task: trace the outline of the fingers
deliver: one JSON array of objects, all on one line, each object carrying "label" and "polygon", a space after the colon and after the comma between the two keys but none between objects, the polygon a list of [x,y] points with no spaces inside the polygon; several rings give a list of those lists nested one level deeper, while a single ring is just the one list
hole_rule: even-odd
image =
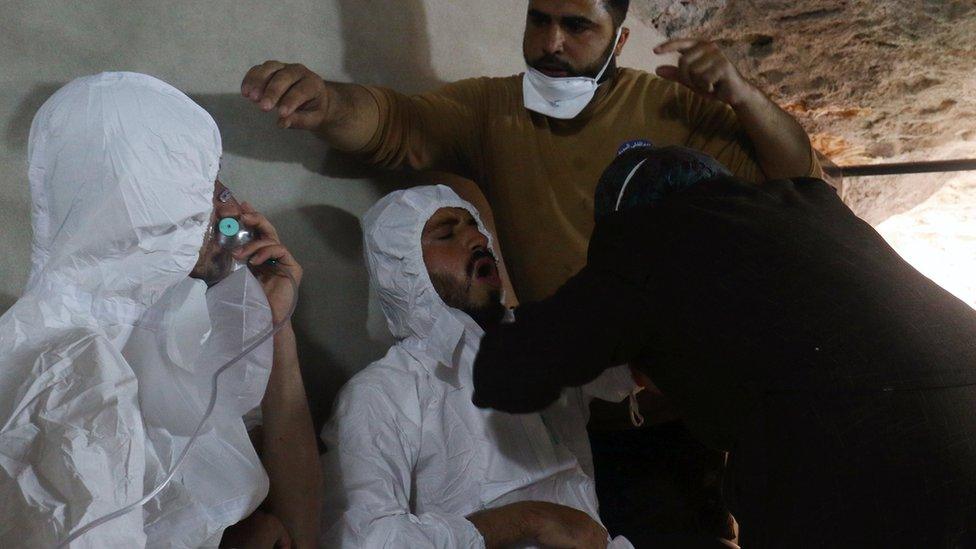
[{"label": "fingers", "polygon": [[289,533],[282,523],[279,533],[279,538],[274,545],[275,549],[291,549],[294,547]]},{"label": "fingers", "polygon": [[273,544],[273,548],[278,549],[290,549],[292,546],[292,541],[288,532],[282,521],[273,515],[268,514],[269,519],[264,529],[268,533],[268,537],[264,540],[263,547]]},{"label": "fingers", "polygon": [[714,58],[700,58],[687,65],[688,80],[694,88],[704,93],[709,94],[713,92],[718,79],[718,74],[713,69],[716,64]]},{"label": "fingers", "polygon": [[259,236],[264,239],[271,239],[275,241],[279,240],[278,234],[275,228],[265,216],[259,213],[249,204],[245,202],[241,207],[242,213],[240,217],[246,226],[256,229]]},{"label": "fingers", "polygon": [[314,129],[318,127],[323,117],[322,113],[315,111],[308,111],[298,110],[287,116],[279,117],[277,122],[277,126],[282,129]]},{"label": "fingers", "polygon": [[584,537],[588,541],[584,542],[586,547],[591,547],[595,549],[605,549],[608,547],[610,538],[607,530],[598,524],[595,527],[590,529],[589,535]]},{"label": "fingers", "polygon": [[722,84],[725,73],[723,68],[717,65],[713,65],[707,69],[702,71],[701,76],[702,81],[706,83],[708,94],[717,94]]},{"label": "fingers", "polygon": [[679,59],[678,67],[679,71],[679,81],[684,84],[691,87],[695,87],[693,84],[689,65],[687,61],[683,55]]},{"label": "fingers", "polygon": [[697,45],[700,41],[696,39],[673,39],[675,40],[670,40],[656,46],[653,50],[655,54],[662,54],[676,52],[681,53]]},{"label": "fingers", "polygon": [[[286,247],[276,242],[267,240],[248,243],[248,249],[241,249],[234,255],[241,259],[246,258],[252,270],[265,287],[269,300],[273,300],[273,295],[291,295],[289,294],[280,294],[281,288],[275,289],[272,281],[284,273],[290,276],[295,284],[300,284],[303,276],[303,269]],[[267,262],[272,259],[276,262],[273,268],[265,268]],[[273,284],[269,287],[267,283]]]},{"label": "fingers", "polygon": [[260,99],[267,84],[271,77],[278,71],[285,67],[285,64],[274,60],[270,60],[253,67],[246,73],[241,85],[241,92],[243,96],[255,101]]},{"label": "fingers", "polygon": [[298,81],[293,84],[281,98],[278,102],[278,114],[282,117],[286,117],[302,107],[319,99],[321,93],[325,83],[314,73],[303,67],[304,71],[300,76]]},{"label": "fingers", "polygon": [[703,62],[708,62],[711,52],[702,44],[698,44],[680,55],[678,62],[678,66],[682,76],[683,81],[694,84],[697,77],[696,68],[700,67]]},{"label": "fingers", "polygon": [[669,65],[663,65],[658,67],[655,71],[658,76],[665,79],[676,82],[680,82],[680,76],[679,71],[677,66]]},{"label": "fingers", "polygon": [[241,94],[258,104],[260,108],[266,112],[275,110],[278,115],[277,125],[281,128],[288,128],[312,130],[318,127],[326,117],[326,84],[320,76],[301,64],[287,64],[272,60],[251,68],[245,76],[241,86]]},{"label": "fingers", "polygon": [[250,69],[242,81],[241,90],[242,95],[259,104],[261,110],[268,111],[277,108],[279,116],[286,117],[304,106],[318,101],[325,86],[324,82],[317,74],[300,64],[285,64],[278,61],[268,61]]},{"label": "fingers", "polygon": [[279,267],[286,269],[296,281],[300,280],[302,275],[302,268],[287,248],[280,243],[276,229],[265,216],[256,211],[250,203],[244,202],[240,204],[241,213],[241,220],[257,234],[257,238],[239,248],[233,252],[234,257],[242,261],[246,260],[250,265],[257,267],[265,264],[269,259],[273,259],[277,262]]},{"label": "fingers", "polygon": [[234,251],[233,255],[239,259],[247,258],[247,262],[252,265],[262,265],[270,259],[273,259],[286,266],[295,265],[296,261],[286,247],[274,240],[266,239],[258,239],[250,242]]},{"label": "fingers", "polygon": [[697,92],[709,96],[714,96],[723,79],[727,77],[730,64],[718,47],[711,42],[687,39],[671,41],[655,48],[655,52],[661,51],[680,51],[677,67],[673,65],[663,65],[657,68],[656,73],[660,77],[683,84]]},{"label": "fingers", "polygon": [[261,244],[266,244],[258,247],[248,259],[248,263],[255,265],[262,265],[272,259],[284,266],[291,266],[296,264],[295,260],[285,246],[267,241],[257,241]]},{"label": "fingers", "polygon": [[282,522],[276,517],[267,513],[256,511],[247,518],[228,529],[223,538],[222,543],[226,542],[228,546],[238,547],[247,549],[258,548],[279,547],[282,542],[288,543],[284,547],[291,547],[292,541]]},{"label": "fingers", "polygon": [[[305,67],[301,65],[287,65],[274,73],[268,81],[266,86],[260,99],[260,108],[265,111],[269,111],[279,105],[279,100],[298,82],[305,76]],[[307,102],[310,98],[305,98],[301,103]],[[293,97],[290,102],[294,103],[297,99]]]}]

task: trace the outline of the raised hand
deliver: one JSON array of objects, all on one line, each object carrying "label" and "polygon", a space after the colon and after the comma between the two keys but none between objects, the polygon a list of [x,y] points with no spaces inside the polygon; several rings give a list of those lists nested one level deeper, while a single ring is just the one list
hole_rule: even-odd
[{"label": "raised hand", "polygon": [[317,74],[301,64],[286,64],[273,59],[252,67],[246,74],[241,85],[241,94],[256,104],[266,112],[276,110],[278,127],[310,130],[317,130],[327,121],[329,112],[329,93],[324,80]]},{"label": "raised hand", "polygon": [[665,42],[654,48],[654,53],[663,54],[675,52],[679,54],[678,65],[663,65],[657,68],[656,73],[660,77],[677,82],[704,96],[721,101],[734,107],[748,99],[752,85],[742,77],[738,70],[713,42],[694,39],[677,39]]},{"label": "raised hand", "polygon": [[[258,237],[233,252],[239,260],[246,260],[254,273],[261,283],[271,307],[274,322],[279,322],[285,317],[292,303],[294,291],[290,282],[283,272],[287,271],[298,285],[301,281],[303,272],[301,267],[286,247],[280,243],[277,232],[265,216],[259,213],[245,201],[241,206],[241,218],[244,223],[255,230]],[[274,267],[264,265],[270,259],[274,259],[276,263]]]}]

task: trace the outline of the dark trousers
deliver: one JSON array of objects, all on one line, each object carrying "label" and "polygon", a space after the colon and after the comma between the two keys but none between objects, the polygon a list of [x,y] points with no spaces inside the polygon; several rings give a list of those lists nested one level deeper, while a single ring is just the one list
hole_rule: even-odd
[{"label": "dark trousers", "polygon": [[716,538],[732,539],[732,531],[729,514],[723,504],[721,490],[724,453],[708,449],[692,437],[680,420],[638,429],[590,432],[601,518],[612,535],[624,535],[638,548],[673,548],[717,547]]},{"label": "dark trousers", "polygon": [[781,394],[766,397],[745,429],[730,457],[725,495],[741,527],[741,545],[749,549],[780,548],[896,548],[957,549],[976,547],[976,387],[846,394]]}]

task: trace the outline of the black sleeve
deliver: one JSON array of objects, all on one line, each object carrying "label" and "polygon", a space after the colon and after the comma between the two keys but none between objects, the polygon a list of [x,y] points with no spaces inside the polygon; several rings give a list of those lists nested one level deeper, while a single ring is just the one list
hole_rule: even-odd
[{"label": "black sleeve", "polygon": [[[516,311],[516,322],[491,328],[484,337],[474,367],[474,403],[480,407],[489,407],[512,413],[524,413],[542,409],[559,397],[562,388],[583,385],[599,376],[606,368],[629,362],[639,354],[645,334],[645,320],[650,308],[631,269],[618,269],[619,265],[593,260],[592,248],[604,240],[619,242],[610,235],[616,229],[608,227],[593,234],[590,263],[549,298],[536,303],[525,304]],[[615,255],[613,249],[603,248],[602,255]]]}]

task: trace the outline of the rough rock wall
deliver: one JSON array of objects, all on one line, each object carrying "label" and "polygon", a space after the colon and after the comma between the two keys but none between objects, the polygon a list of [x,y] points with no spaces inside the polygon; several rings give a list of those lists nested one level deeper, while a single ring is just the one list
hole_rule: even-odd
[{"label": "rough rock wall", "polygon": [[[671,37],[701,36],[718,42],[744,75],[759,86],[801,121],[818,149],[838,164],[976,157],[976,0],[827,0],[808,2],[773,0],[633,0],[632,14]],[[941,188],[950,177],[920,176],[912,177],[847,179],[844,197],[859,215],[874,224],[919,205]]]}]

